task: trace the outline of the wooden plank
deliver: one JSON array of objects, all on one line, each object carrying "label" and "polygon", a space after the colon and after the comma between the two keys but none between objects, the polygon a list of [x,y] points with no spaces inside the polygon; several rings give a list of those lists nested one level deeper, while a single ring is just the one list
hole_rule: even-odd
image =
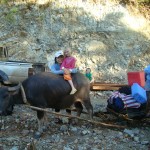
[{"label": "wooden plank", "polygon": [[91,83],[92,86],[98,85],[103,86],[114,86],[118,87],[127,86],[127,84],[123,84],[111,83],[106,83],[94,82],[96,83]]},{"label": "wooden plank", "polygon": [[92,83],[90,89],[92,91],[100,91],[113,90],[118,90],[120,87],[127,86],[127,84],[123,84],[109,83],[104,83],[94,82],[96,83]]},{"label": "wooden plank", "polygon": [[117,87],[107,86],[92,86],[91,89],[91,91],[97,91],[110,90],[117,90],[121,87]]}]

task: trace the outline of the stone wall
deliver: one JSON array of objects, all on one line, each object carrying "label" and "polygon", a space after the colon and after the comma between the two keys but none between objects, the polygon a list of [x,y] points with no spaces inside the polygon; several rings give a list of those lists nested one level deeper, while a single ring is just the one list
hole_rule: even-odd
[{"label": "stone wall", "polygon": [[136,71],[143,70],[150,62],[150,21],[143,18],[140,14],[132,15],[125,6],[107,1],[98,1],[97,3],[93,3],[89,0],[58,0],[55,2],[54,0],[36,1],[36,3],[28,3],[21,1],[10,3],[8,5],[0,4],[0,47],[6,47],[9,53],[8,60],[17,60],[33,62],[42,62],[47,63],[49,60],[52,64],[55,58],[53,58],[55,51],[65,49],[66,47],[70,47],[74,56],[77,58],[77,66],[83,73],[86,67],[90,67],[96,80],[102,81],[127,83],[127,71]]}]

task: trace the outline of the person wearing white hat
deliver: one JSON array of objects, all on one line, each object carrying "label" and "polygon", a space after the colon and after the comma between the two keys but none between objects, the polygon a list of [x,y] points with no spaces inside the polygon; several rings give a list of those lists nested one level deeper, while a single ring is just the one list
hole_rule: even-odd
[{"label": "person wearing white hat", "polygon": [[[62,74],[63,75],[64,74],[64,70],[60,70],[61,65],[64,59],[63,51],[59,50],[61,51],[57,51],[55,54],[54,63],[52,66],[48,66],[52,73],[57,74]],[[77,68],[72,69],[68,70],[71,72],[69,73],[77,73]]]},{"label": "person wearing white hat", "polygon": [[63,51],[59,50],[61,51],[58,51],[55,53],[55,57],[58,58],[59,56],[63,56]]}]

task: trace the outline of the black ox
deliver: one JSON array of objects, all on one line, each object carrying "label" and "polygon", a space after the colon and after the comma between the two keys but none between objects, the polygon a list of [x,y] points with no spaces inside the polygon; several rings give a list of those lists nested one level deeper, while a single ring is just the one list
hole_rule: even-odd
[{"label": "black ox", "polygon": [[[88,80],[83,74],[79,73],[77,73],[72,75],[73,82],[77,90],[76,94],[71,95],[69,94],[71,90],[71,88],[67,81],[64,80],[62,76],[61,76],[46,72],[38,74],[37,74],[36,74],[23,81],[22,85],[24,90],[19,86],[13,87],[1,87],[0,90],[0,115],[4,113],[10,105],[19,104],[24,104],[25,102],[23,101],[24,93],[28,102],[30,105],[42,108],[67,109],[65,108],[69,108],[73,103],[77,110],[77,116],[80,116],[81,113],[83,108],[82,105],[83,104],[87,110],[90,116],[90,119],[92,119],[93,109],[92,105],[91,105],[89,93],[90,89],[90,84]],[[40,133],[42,130],[41,125],[43,125],[45,116],[45,112],[39,111],[37,109],[37,116],[39,125],[38,129]],[[16,91],[14,95],[12,95],[12,91]],[[19,87],[19,90],[16,90],[17,87]]]}]

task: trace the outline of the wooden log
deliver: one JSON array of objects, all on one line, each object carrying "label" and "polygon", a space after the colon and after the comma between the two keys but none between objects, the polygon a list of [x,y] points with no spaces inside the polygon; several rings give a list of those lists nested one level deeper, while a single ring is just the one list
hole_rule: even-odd
[{"label": "wooden log", "polygon": [[95,83],[91,83],[91,85],[95,85],[108,86],[112,86],[115,87],[113,86],[118,87],[127,86],[127,84],[123,84],[111,83],[107,83],[97,82],[93,82]]},{"label": "wooden log", "polygon": [[125,114],[118,113],[111,109],[107,108],[107,111],[122,119],[129,121],[133,121],[132,122],[135,120],[128,118],[128,115],[123,115]]},{"label": "wooden log", "polygon": [[106,83],[94,82],[96,83],[91,83],[90,88],[91,91],[102,91],[113,90],[117,90],[122,87],[125,86],[129,86],[126,84],[122,84],[110,83]]},{"label": "wooden log", "polygon": [[64,116],[65,117],[76,118],[83,121],[86,121],[93,124],[99,125],[103,127],[115,128],[119,128],[122,129],[126,128],[126,126],[122,126],[113,124],[107,124],[102,122],[98,122],[93,120],[89,120],[79,117],[70,115],[66,115],[62,114],[49,111],[49,110],[37,107],[28,105],[24,105],[34,110],[44,111],[45,112],[50,113],[54,115]]},{"label": "wooden log", "polygon": [[100,86],[96,85],[98,86],[93,86],[91,89],[91,91],[100,91],[113,90],[117,90],[121,87],[117,87],[107,86]]}]

